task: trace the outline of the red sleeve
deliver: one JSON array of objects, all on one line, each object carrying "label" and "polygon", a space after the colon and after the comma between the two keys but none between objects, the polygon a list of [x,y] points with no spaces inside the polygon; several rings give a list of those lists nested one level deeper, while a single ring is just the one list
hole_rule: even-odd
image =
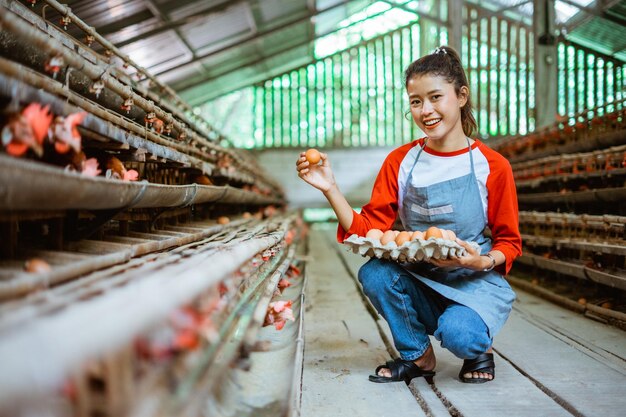
[{"label": "red sleeve", "polygon": [[362,207],[361,213],[353,212],[353,217],[352,224],[347,232],[339,225],[337,232],[337,241],[341,243],[348,237],[354,234],[361,236],[365,236],[370,229],[375,228],[385,231],[391,228],[397,216],[398,208],[398,174],[401,162],[411,148],[417,144],[417,141],[401,146],[390,153],[384,161],[375,181],[369,203]]},{"label": "red sleeve", "polygon": [[522,244],[519,226],[518,204],[515,184],[510,163],[501,155],[482,144],[482,151],[488,159],[490,170],[486,185],[488,194],[487,199],[488,203],[487,216],[488,227],[491,231],[493,242],[492,250],[499,250],[505,255],[506,263],[497,267],[497,271],[505,275],[510,271],[513,262],[522,252]]}]

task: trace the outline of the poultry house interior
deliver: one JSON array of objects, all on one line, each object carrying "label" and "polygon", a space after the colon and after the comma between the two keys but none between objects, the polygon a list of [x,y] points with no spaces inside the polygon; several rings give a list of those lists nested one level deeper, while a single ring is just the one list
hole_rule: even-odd
[{"label": "poultry house interior", "polygon": [[[0,0],[0,417],[180,417],[493,416],[622,416],[626,403],[626,21],[625,1],[500,0],[394,1],[358,0],[93,0]],[[409,270],[433,264],[450,275],[461,266],[441,262],[473,256],[485,263],[472,269],[499,275],[497,286],[514,288],[508,319],[496,337],[484,317],[492,358],[487,384],[464,384],[463,361],[432,331],[426,337],[438,361],[435,369],[408,375],[394,366],[409,363],[396,328],[367,286],[365,266],[379,263]],[[472,175],[493,178],[495,158],[512,174],[508,182],[494,193],[494,179],[484,180],[477,197],[487,225],[480,235],[499,245],[503,225],[491,220],[500,209],[509,210],[503,195],[513,195],[514,231],[520,242],[514,261],[500,245],[481,254],[481,242],[462,240],[455,226],[407,227],[406,211],[425,211],[432,219],[448,210],[410,205],[411,180],[424,181],[431,173],[413,171],[419,158],[433,158],[429,169],[445,176],[444,153],[431,148],[448,117],[420,119],[431,93],[411,95],[411,69],[419,57],[449,57],[458,50],[466,81],[454,94],[471,93],[474,127],[459,153],[489,148],[470,162]],[[305,175],[332,167],[333,186],[326,188]],[[398,193],[380,209],[381,181]],[[473,193],[466,188],[445,194],[455,200]],[[414,158],[409,166],[398,158],[398,148]],[[481,214],[457,214],[479,225]],[[380,384],[381,367],[392,375]],[[425,153],[413,156],[409,143]],[[420,313],[410,309],[407,322]],[[341,203],[332,192],[341,189]]]}]

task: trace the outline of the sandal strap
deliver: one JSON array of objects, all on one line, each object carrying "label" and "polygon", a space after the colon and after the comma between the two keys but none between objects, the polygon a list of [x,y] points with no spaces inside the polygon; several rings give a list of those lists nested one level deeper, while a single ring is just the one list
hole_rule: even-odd
[{"label": "sandal strap", "polygon": [[[378,366],[375,371],[375,375],[370,376],[370,380],[376,382],[399,381],[407,381],[415,377],[423,376],[428,377],[435,375],[434,371],[426,371],[417,366],[413,361],[403,360],[399,358],[392,361],[387,361],[386,364]],[[391,376],[389,377],[380,377],[378,374],[379,370],[386,368],[390,370]]]},{"label": "sandal strap", "polygon": [[461,370],[461,374],[472,372],[486,371],[486,373],[493,373],[495,367],[495,363],[493,359],[493,353],[484,353],[473,359],[465,359]]},{"label": "sandal strap", "polygon": [[409,372],[411,368],[410,363],[416,367],[418,367],[412,362],[406,361],[399,359],[394,360],[396,361],[391,362],[387,362],[388,365],[391,372],[391,378],[395,380],[400,380],[404,379],[405,375]]}]

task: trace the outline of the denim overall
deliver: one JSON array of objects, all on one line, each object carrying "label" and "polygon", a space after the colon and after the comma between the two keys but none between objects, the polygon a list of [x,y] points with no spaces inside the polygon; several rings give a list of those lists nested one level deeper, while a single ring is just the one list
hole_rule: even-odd
[{"label": "denim overall", "polygon": [[[494,335],[501,329],[511,310],[515,294],[502,276],[494,270],[486,272],[462,268],[444,269],[425,262],[400,265],[394,262],[372,259],[359,270],[359,277],[365,292],[379,312],[389,323],[396,347],[404,360],[413,360],[420,356],[430,343],[427,334],[432,334],[455,355],[464,359],[473,358],[486,351],[490,346]],[[453,230],[460,239],[478,243],[483,254],[491,250],[491,240],[484,236],[483,230],[487,224],[475,173],[471,147],[468,139],[468,143],[471,172],[466,175],[424,187],[413,187],[412,176],[426,143],[419,150],[407,180],[405,194],[400,212],[400,219],[405,229],[425,231],[430,226]]]}]

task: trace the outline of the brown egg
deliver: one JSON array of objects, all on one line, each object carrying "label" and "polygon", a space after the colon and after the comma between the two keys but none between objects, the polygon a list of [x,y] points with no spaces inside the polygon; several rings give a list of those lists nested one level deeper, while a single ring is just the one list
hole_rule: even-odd
[{"label": "brown egg", "polygon": [[389,230],[385,232],[381,238],[380,241],[382,245],[386,245],[386,244],[395,240],[395,234],[393,230]]},{"label": "brown egg", "polygon": [[313,165],[318,164],[321,159],[321,155],[319,151],[315,149],[308,149],[305,154],[305,156],[308,162]]},{"label": "brown egg", "polygon": [[539,285],[539,280],[537,278],[533,278],[531,281],[531,284],[534,285]]},{"label": "brown egg", "polygon": [[367,238],[369,238],[379,240],[382,238],[383,234],[383,232],[379,229],[371,229],[367,232],[366,237]]},{"label": "brown egg", "polygon": [[221,216],[217,218],[217,223],[223,225],[227,224],[231,221],[230,220],[227,216]]},{"label": "brown egg", "polygon": [[242,214],[242,218],[247,219],[248,219],[252,218],[252,214],[251,213],[246,211]]},{"label": "brown egg", "polygon": [[586,298],[582,297],[578,299],[578,303],[582,305],[586,305],[587,303],[587,302]]},{"label": "brown egg", "polygon": [[394,230],[393,232],[394,236],[395,234],[397,238],[400,233],[400,231],[398,230]]},{"label": "brown egg", "polygon": [[411,236],[411,233],[407,231],[402,231],[396,236],[395,241],[395,243],[399,246],[410,240]]},{"label": "brown egg", "polygon": [[424,235],[424,239],[427,240],[431,238],[442,238],[443,236],[440,229],[436,227],[433,226],[428,228]]},{"label": "brown egg", "polygon": [[454,241],[455,241],[457,236],[456,236],[455,232],[451,230],[447,230],[449,238],[449,240]]},{"label": "brown egg", "polygon": [[449,235],[448,230],[444,229],[440,229],[441,235],[442,235],[441,238],[445,240],[449,240]]},{"label": "brown egg", "polygon": [[31,273],[45,273],[50,271],[51,269],[50,265],[45,261],[39,258],[33,258],[26,261],[24,265],[24,271]]},{"label": "brown egg", "polygon": [[608,301],[601,303],[601,307],[607,309],[612,309],[613,307],[612,303]]},{"label": "brown egg", "polygon": [[422,239],[424,239],[424,233],[421,231],[414,231],[411,236],[411,240]]}]

